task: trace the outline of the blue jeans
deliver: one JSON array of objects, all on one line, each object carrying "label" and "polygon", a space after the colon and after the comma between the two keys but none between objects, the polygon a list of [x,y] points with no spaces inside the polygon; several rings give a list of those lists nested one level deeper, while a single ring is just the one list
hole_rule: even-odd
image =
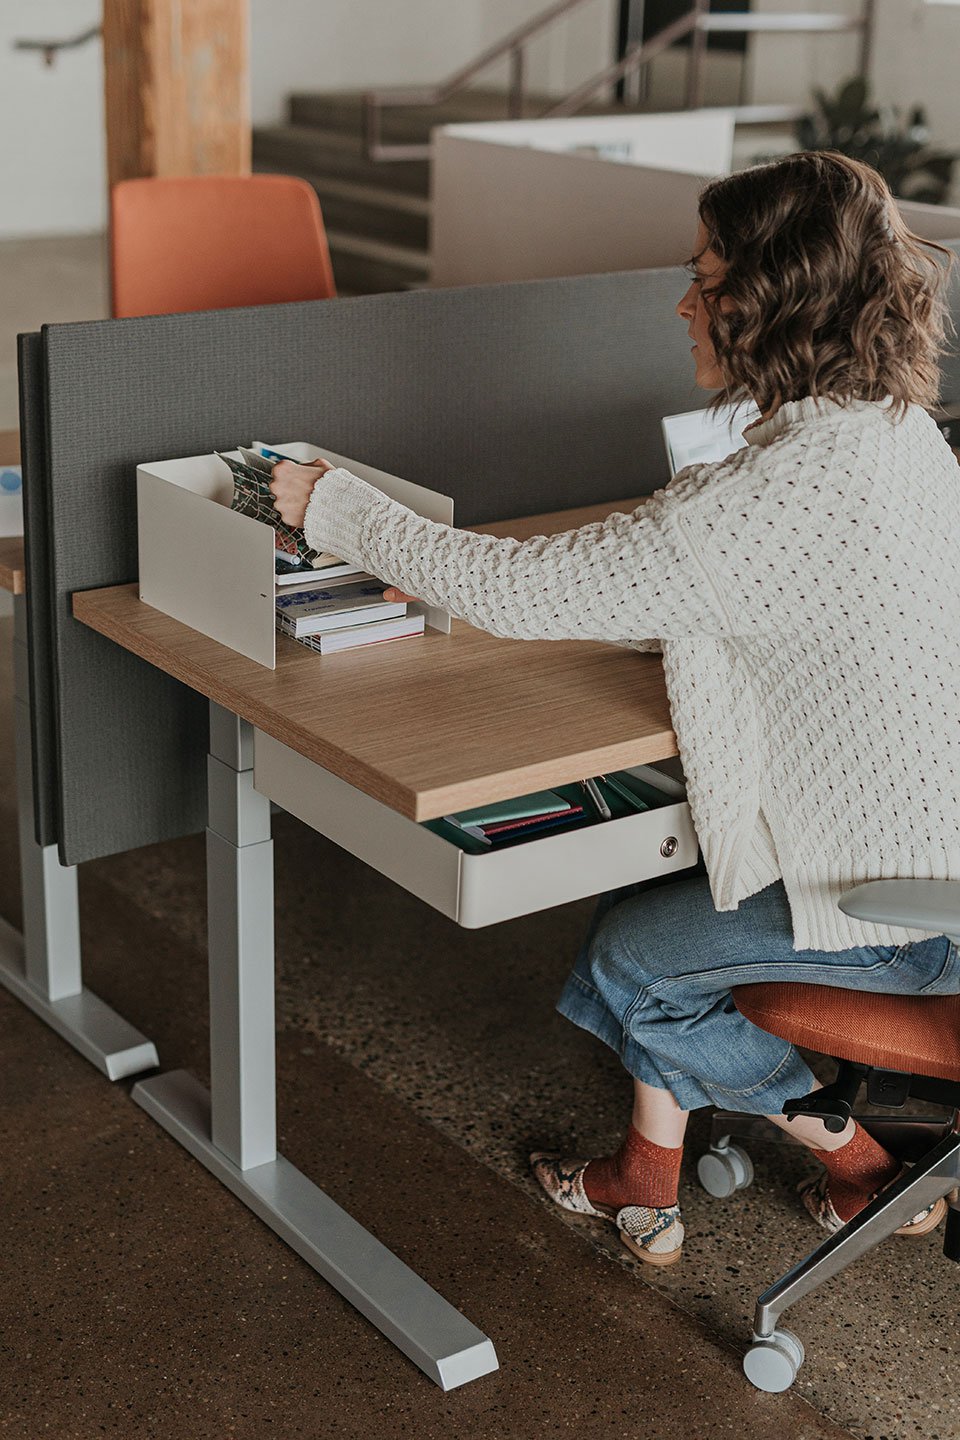
[{"label": "blue jeans", "polygon": [[760,1115],[780,1113],[786,1100],[809,1093],[815,1078],[793,1045],[756,1027],[736,1010],[730,988],[741,983],[795,981],[890,994],[960,994],[960,950],[944,936],[894,946],[864,946],[837,952],[793,951],[789,904],[780,881],[740,903],[736,912],[716,912],[705,874],[669,883],[647,883],[618,890],[601,898],[586,940],[558,1003],[559,1012],[615,1049],[630,1074],[655,1087],[668,1089],[685,1111],[710,1104]]}]

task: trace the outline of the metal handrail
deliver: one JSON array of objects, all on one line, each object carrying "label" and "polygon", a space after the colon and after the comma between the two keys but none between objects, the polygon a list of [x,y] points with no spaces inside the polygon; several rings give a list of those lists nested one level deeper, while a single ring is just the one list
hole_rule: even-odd
[{"label": "metal handrail", "polygon": [[[373,90],[363,96],[363,133],[365,154],[372,160],[416,160],[429,158],[430,144],[384,144],[382,138],[382,113],[385,108],[422,105],[429,106],[442,103],[488,65],[509,55],[511,63],[510,85],[507,94],[507,118],[523,118],[525,70],[524,47],[530,39],[558,19],[580,7],[587,0],[560,0],[493,46],[439,85]],[[691,109],[702,105],[703,70],[708,34],[704,20],[709,14],[710,0],[692,0],[691,9],[646,42],[632,47],[622,58],[588,80],[566,97],[542,112],[537,118],[557,118],[574,114],[599,92],[632,75],[676,43],[691,36],[687,68],[685,107]],[[862,30],[861,71],[867,73],[875,0],[864,0],[860,21],[851,21],[850,28]]]},{"label": "metal handrail", "polygon": [[17,39],[13,41],[12,48],[16,50],[41,52],[46,66],[52,66],[58,52],[65,49],[77,48],[101,35],[102,27],[98,24],[68,39],[54,41],[46,40]]},{"label": "metal handrail", "polygon": [[[573,114],[602,90],[622,79],[628,78],[644,65],[690,34],[697,40],[699,17],[710,0],[697,0],[695,8],[659,32],[647,42],[631,48],[623,58],[586,82],[561,101],[543,111],[539,118],[559,118]],[[694,43],[688,60],[687,93],[686,102],[688,108],[695,108],[695,96],[699,81],[699,65],[701,61]]]},{"label": "metal handrail", "polygon": [[552,5],[493,45],[445,81],[431,86],[379,89],[366,92],[363,98],[363,131],[365,152],[370,159],[418,159],[429,153],[429,148],[422,145],[384,145],[382,141],[382,110],[400,106],[440,104],[490,65],[509,56],[511,70],[507,109],[508,118],[522,118],[525,83],[525,61],[524,48],[531,39],[559,19],[584,5],[589,0],[558,0]]}]

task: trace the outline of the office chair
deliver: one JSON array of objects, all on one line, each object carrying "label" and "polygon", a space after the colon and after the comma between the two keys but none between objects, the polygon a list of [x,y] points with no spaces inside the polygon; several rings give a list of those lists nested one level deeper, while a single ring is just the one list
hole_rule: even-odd
[{"label": "office chair", "polygon": [[[951,1261],[960,1258],[960,996],[881,995],[800,983],[768,983],[735,987],[732,998],[740,1012],[763,1029],[793,1043],[834,1057],[839,1068],[833,1083],[784,1105],[787,1116],[811,1115],[822,1119],[828,1130],[838,1134],[849,1120],[861,1083],[871,1104],[901,1109],[910,1098],[944,1106],[952,1112],[949,1118],[855,1116],[864,1129],[912,1168],[758,1297],[751,1343],[742,1363],[747,1376],[758,1389],[777,1393],[790,1387],[804,1359],[803,1345],[794,1333],[778,1324],[784,1311],[892,1234],[917,1213],[941,1197],[949,1197],[943,1252]],[[916,928],[945,935],[960,945],[960,881],[898,879],[867,882],[842,895],[839,909],[859,920]],[[771,1135],[772,1127],[761,1117],[718,1112],[713,1117],[710,1148],[700,1159],[697,1173],[707,1192],[717,1197],[728,1196],[750,1184],[754,1174],[748,1155],[731,1137]]]},{"label": "office chair", "polygon": [[337,296],[319,203],[312,187],[303,180],[278,175],[202,176],[176,178],[144,178],[118,182],[111,191],[110,261],[112,310],[114,318],[330,298]]}]

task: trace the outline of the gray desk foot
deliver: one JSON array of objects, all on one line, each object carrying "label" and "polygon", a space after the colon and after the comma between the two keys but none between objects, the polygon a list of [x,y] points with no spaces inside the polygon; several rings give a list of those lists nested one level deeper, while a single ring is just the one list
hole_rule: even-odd
[{"label": "gray desk foot", "polygon": [[211,1143],[210,1097],[200,1084],[183,1070],[137,1082],[132,1093],[136,1102],[373,1324],[445,1392],[498,1369],[493,1342],[324,1193],[281,1156],[242,1171]]},{"label": "gray desk foot", "polygon": [[22,936],[0,918],[0,983],[112,1081],[133,1076],[160,1064],[153,1044],[89,990],[81,988],[79,992],[56,1000],[49,1000],[27,980],[24,967],[24,945]]}]

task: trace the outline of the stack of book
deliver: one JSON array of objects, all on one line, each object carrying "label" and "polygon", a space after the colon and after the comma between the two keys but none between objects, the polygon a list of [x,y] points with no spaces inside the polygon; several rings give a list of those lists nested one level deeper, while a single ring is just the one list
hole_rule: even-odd
[{"label": "stack of book", "polygon": [[584,805],[570,802],[557,792],[547,791],[492,804],[468,811],[444,816],[444,821],[483,846],[493,847],[550,830],[566,827],[582,820],[584,813]]},{"label": "stack of book", "polygon": [[346,575],[332,576],[315,570],[298,585],[278,585],[276,599],[277,627],[279,631],[323,654],[422,635],[424,628],[424,616],[408,613],[406,602],[385,602],[383,583],[368,574],[348,568]]},{"label": "stack of book", "polygon": [[240,460],[228,453],[217,452],[233,473],[234,489],[231,509],[273,527],[276,536],[275,565],[276,629],[321,654],[423,635],[424,616],[408,613],[406,602],[388,603],[383,600],[384,584],[360,568],[332,554],[313,551],[302,533],[285,525],[276,509],[270,485],[273,469],[282,456],[266,447],[239,447]]}]

